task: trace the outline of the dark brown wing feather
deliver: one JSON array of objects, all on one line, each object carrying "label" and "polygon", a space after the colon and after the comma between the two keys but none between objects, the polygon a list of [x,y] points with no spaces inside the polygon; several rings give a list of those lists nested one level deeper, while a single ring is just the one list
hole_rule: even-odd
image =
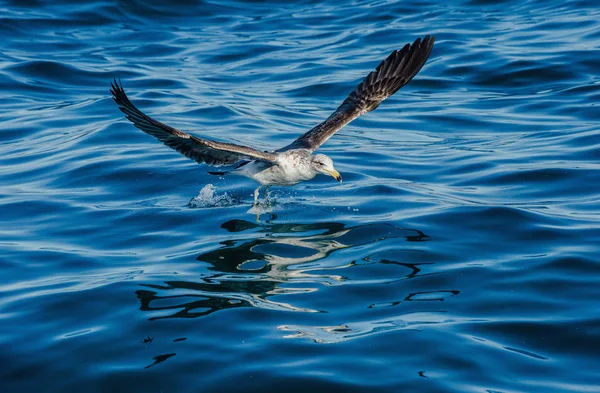
[{"label": "dark brown wing feather", "polygon": [[115,80],[111,85],[111,91],[114,100],[125,115],[136,127],[148,134],[153,136],[165,144],[189,158],[201,163],[205,163],[214,166],[230,165],[242,160],[257,160],[273,162],[277,159],[274,154],[259,151],[252,148],[233,144],[218,142],[199,138],[169,126],[146,115],[131,103],[122,86]]},{"label": "dark brown wing feather", "polygon": [[412,45],[407,44],[399,51],[394,51],[372,72],[361,82],[331,116],[297,139],[291,144],[278,151],[284,151],[292,149],[304,148],[314,151],[332,136],[336,132],[353,120],[363,114],[376,109],[383,100],[392,95],[409,82],[419,71],[423,67],[431,52],[434,43],[435,37],[426,36],[422,41],[419,37]]}]

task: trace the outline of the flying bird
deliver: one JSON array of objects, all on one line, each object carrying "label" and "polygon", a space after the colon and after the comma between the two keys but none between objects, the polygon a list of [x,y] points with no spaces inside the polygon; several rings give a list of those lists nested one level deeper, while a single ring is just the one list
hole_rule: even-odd
[{"label": "flying bird", "polygon": [[422,39],[418,38],[413,44],[407,44],[400,50],[395,50],[372,72],[364,79],[328,118],[286,146],[274,151],[262,151],[250,147],[204,139],[187,133],[167,125],[150,117],[134,106],[127,96],[120,82],[111,82],[111,91],[114,100],[126,117],[136,127],[193,160],[213,166],[234,166],[231,170],[219,172],[208,172],[214,175],[238,174],[253,179],[260,184],[254,192],[254,205],[258,203],[259,192],[262,186],[289,186],[312,179],[317,175],[322,174],[331,176],[341,183],[343,178],[334,167],[332,159],[325,154],[313,154],[320,146],[339,130],[356,118],[377,108],[383,100],[392,95],[409,82],[421,69],[430,55],[434,42],[434,36],[427,36]]}]

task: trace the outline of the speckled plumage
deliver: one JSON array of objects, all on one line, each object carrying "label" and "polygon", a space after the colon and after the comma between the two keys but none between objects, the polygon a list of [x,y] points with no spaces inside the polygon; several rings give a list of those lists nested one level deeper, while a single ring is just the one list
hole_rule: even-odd
[{"label": "speckled plumage", "polygon": [[319,172],[314,169],[312,165],[312,156],[310,151],[306,149],[296,149],[283,152],[277,154],[277,163],[273,165],[259,161],[254,161],[233,172],[248,177],[252,178],[262,185],[274,185],[289,186],[314,178]]},{"label": "speckled plumage", "polygon": [[[399,51],[392,52],[376,69],[368,75],[327,119],[286,146],[273,152],[260,151],[249,147],[203,139],[173,128],[146,115],[131,103],[121,84],[115,80],[111,85],[111,93],[119,108],[136,127],[149,134],[191,159],[214,166],[232,165],[241,162],[237,167],[229,171],[208,173],[223,175],[231,173],[249,177],[264,185],[275,185],[290,186],[313,178],[319,174],[329,175],[341,182],[341,176],[335,169],[330,158],[322,154],[313,155],[314,151],[340,129],[357,117],[377,108],[381,102],[405,85],[418,73],[430,55],[434,42],[434,37],[426,36],[423,40],[417,39],[412,45],[407,44]],[[259,187],[255,192],[255,202],[258,195]]]}]

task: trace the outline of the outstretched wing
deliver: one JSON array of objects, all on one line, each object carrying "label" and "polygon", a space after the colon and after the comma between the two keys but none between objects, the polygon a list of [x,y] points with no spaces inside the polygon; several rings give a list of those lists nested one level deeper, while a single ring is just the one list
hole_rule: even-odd
[{"label": "outstretched wing", "polygon": [[275,154],[259,151],[249,147],[213,141],[199,138],[169,126],[150,117],[145,114],[132,104],[123,89],[122,85],[115,80],[111,85],[111,91],[114,100],[125,115],[136,127],[148,134],[153,136],[168,146],[174,149],[187,157],[200,163],[205,163],[214,166],[230,165],[242,160],[258,160],[270,162],[275,162],[276,158]]},{"label": "outstretched wing", "polygon": [[287,146],[278,151],[284,151],[292,149],[304,148],[314,151],[345,125],[361,115],[376,109],[383,100],[392,95],[409,82],[419,71],[423,67],[431,52],[434,43],[435,37],[426,36],[422,41],[419,37],[412,45],[407,44],[399,51],[394,51],[372,72],[365,78],[336,110],[325,120]]}]

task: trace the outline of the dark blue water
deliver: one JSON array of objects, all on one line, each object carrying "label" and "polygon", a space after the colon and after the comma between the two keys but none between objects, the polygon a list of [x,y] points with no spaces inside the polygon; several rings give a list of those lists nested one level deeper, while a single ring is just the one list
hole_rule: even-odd
[{"label": "dark blue water", "polygon": [[[182,1],[169,3],[129,0],[74,4],[64,1],[0,1],[0,272],[0,392],[226,392],[305,391],[381,392],[600,392],[598,357],[600,350],[600,8],[596,1],[398,1],[294,2]],[[134,102],[157,119],[200,136],[271,149],[287,144],[330,114],[362,78],[393,50],[429,33],[438,38],[430,59],[417,78],[378,108],[352,123],[323,146],[344,177],[343,186],[325,176],[289,189],[273,188],[272,202],[257,222],[251,210],[253,182],[242,178],[218,178],[131,126],[109,97],[109,81],[118,76]]]}]

